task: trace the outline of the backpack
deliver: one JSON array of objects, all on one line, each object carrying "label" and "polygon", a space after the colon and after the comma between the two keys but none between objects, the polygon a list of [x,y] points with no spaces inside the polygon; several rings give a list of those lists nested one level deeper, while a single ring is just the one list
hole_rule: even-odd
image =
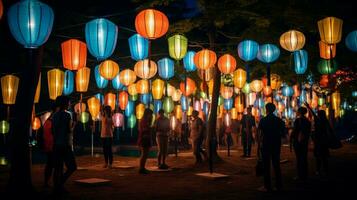
[{"label": "backpack", "polygon": [[50,116],[45,122],[43,126],[43,151],[46,152],[52,152],[53,148],[54,141],[53,136],[53,131],[52,127],[53,123],[52,124],[52,119]]}]

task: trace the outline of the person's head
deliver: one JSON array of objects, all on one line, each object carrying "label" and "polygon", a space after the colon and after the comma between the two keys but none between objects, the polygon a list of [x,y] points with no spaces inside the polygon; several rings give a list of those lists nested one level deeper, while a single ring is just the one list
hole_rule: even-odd
[{"label": "person's head", "polygon": [[299,107],[297,112],[300,117],[305,116],[306,112],[307,114],[307,109],[304,107]]},{"label": "person's head", "polygon": [[104,108],[104,113],[106,117],[111,117],[111,107],[108,105],[107,104]]},{"label": "person's head", "polygon": [[62,96],[58,96],[56,99],[55,103],[59,108],[61,110],[67,110],[69,108],[70,104],[70,99],[66,96],[60,95]]},{"label": "person's head", "polygon": [[247,114],[250,115],[252,114],[252,107],[250,106],[248,107],[247,108]]},{"label": "person's head", "polygon": [[160,109],[158,112],[159,117],[163,117],[165,112],[164,111],[163,109]]},{"label": "person's head", "polygon": [[192,113],[192,117],[196,119],[198,117],[199,113],[197,110],[193,110]]},{"label": "person's head", "polygon": [[274,112],[276,108],[276,106],[272,103],[267,103],[265,106],[267,114],[270,114],[274,113]]},{"label": "person's head", "polygon": [[317,113],[318,116],[320,120],[327,121],[327,119],[326,112],[323,110],[319,110]]},{"label": "person's head", "polygon": [[146,108],[144,112],[144,114],[143,118],[148,121],[151,122],[152,118],[153,112],[151,109],[147,108]]}]

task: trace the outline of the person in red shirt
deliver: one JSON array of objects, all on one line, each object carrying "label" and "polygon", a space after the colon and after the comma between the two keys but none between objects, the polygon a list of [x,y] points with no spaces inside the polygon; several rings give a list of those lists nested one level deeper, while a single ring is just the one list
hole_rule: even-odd
[{"label": "person in red shirt", "polygon": [[140,164],[139,169],[139,173],[142,174],[148,174],[149,172],[145,167],[146,162],[151,146],[151,124],[153,115],[153,111],[149,109],[145,109],[143,119],[140,121],[139,126],[139,132],[138,139],[137,143],[141,150]]}]

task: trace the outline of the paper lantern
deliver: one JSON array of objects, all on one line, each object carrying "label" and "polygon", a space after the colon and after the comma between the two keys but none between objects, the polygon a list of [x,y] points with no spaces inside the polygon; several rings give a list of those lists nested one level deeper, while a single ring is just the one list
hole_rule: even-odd
[{"label": "paper lantern", "polygon": [[135,115],[131,115],[129,116],[128,117],[127,126],[132,129],[133,128],[135,127],[136,123],[136,119]]},{"label": "paper lantern", "polygon": [[164,88],[165,82],[159,79],[155,79],[152,83],[152,91],[153,99],[157,100],[162,98],[164,90],[165,86]]},{"label": "paper lantern", "polygon": [[272,88],[270,86],[266,86],[263,88],[263,92],[265,96],[270,96],[272,93]]},{"label": "paper lantern", "polygon": [[126,69],[120,72],[120,81],[124,86],[128,86],[133,83],[134,83],[136,79],[136,75],[135,72],[129,69]]},{"label": "paper lantern", "polygon": [[233,106],[233,99],[231,98],[227,99],[224,99],[224,103],[223,103],[225,111],[226,110],[230,110]]},{"label": "paper lantern", "polygon": [[319,99],[318,97],[318,105],[321,106],[325,104],[325,99],[320,97]]},{"label": "paper lantern", "polygon": [[0,20],[2,18],[3,12],[3,5],[2,0],[0,0]]},{"label": "paper lantern", "polygon": [[120,78],[120,74],[117,74],[113,80],[112,78],[112,87],[116,90],[120,90],[124,88],[124,86],[121,82]]},{"label": "paper lantern", "polygon": [[244,40],[238,44],[238,56],[243,60],[246,62],[251,61],[255,59],[257,55],[259,47],[259,44],[256,42],[252,40]]},{"label": "paper lantern", "polygon": [[285,107],[284,103],[280,102],[278,102],[278,106],[277,107],[279,112],[282,113],[284,111]]},{"label": "paper lantern", "polygon": [[237,120],[238,118],[238,112],[236,108],[234,106],[230,111],[231,119],[233,120]]},{"label": "paper lantern", "polygon": [[170,113],[172,112],[174,108],[174,104],[171,97],[165,97],[163,101],[163,108],[165,112],[166,113]]},{"label": "paper lantern", "polygon": [[192,51],[188,51],[183,59],[184,69],[188,72],[195,71],[197,68],[194,62],[194,57],[196,53],[197,52]]},{"label": "paper lantern", "polygon": [[55,100],[57,97],[62,95],[64,82],[64,72],[58,69],[52,69],[47,72],[48,86],[49,92],[49,96],[51,100]]},{"label": "paper lantern", "polygon": [[335,57],[336,55],[336,44],[327,44],[321,41],[319,41],[319,47],[320,57],[324,59],[331,59]]},{"label": "paper lantern", "polygon": [[130,95],[134,95],[138,94],[137,90],[136,83],[129,85],[128,88],[128,92]]},{"label": "paper lantern", "polygon": [[352,91],[352,97],[357,97],[357,91]]},{"label": "paper lantern", "polygon": [[124,124],[124,117],[122,113],[114,113],[112,117],[113,122],[114,126],[114,127],[118,128],[116,127],[122,127]]},{"label": "paper lantern", "polygon": [[72,71],[68,70],[67,69],[64,73],[64,79],[63,90],[63,94],[67,96],[68,95],[69,95],[73,92],[74,88],[74,75]]},{"label": "paper lantern", "polygon": [[89,82],[90,76],[90,68],[86,67],[79,69],[76,73],[76,91],[79,92],[86,92],[88,89]]},{"label": "paper lantern", "polygon": [[226,127],[230,127],[232,125],[232,121],[231,116],[229,112],[228,112],[224,114],[223,118],[224,126]]},{"label": "paper lantern", "polygon": [[7,121],[3,120],[1,121],[0,122],[0,133],[3,134],[7,134],[9,132],[10,126],[10,125]]},{"label": "paper lantern", "polygon": [[243,69],[239,68],[235,71],[234,70],[233,76],[233,80],[234,86],[240,89],[242,89],[244,86],[246,82],[246,73]]},{"label": "paper lantern", "polygon": [[188,100],[186,96],[181,96],[180,100],[181,106],[183,111],[187,111],[189,105]]},{"label": "paper lantern", "polygon": [[290,52],[293,52],[299,50],[303,48],[305,43],[305,37],[303,33],[299,31],[295,30],[291,30],[284,33],[280,36],[280,43],[281,47]]},{"label": "paper lantern", "polygon": [[100,104],[103,104],[104,102],[104,95],[100,93],[96,93],[98,94],[94,95],[96,98],[100,100]]},{"label": "paper lantern", "polygon": [[203,104],[203,106],[202,110],[207,117],[208,115],[210,110],[210,106],[209,102],[205,101]]},{"label": "paper lantern", "polygon": [[142,60],[148,57],[149,51],[149,40],[143,37],[138,34],[135,34],[128,39],[129,45],[130,50],[131,58],[137,61],[140,60]]},{"label": "paper lantern", "polygon": [[291,107],[287,107],[284,112],[284,116],[288,119],[292,119],[294,115],[293,109]]},{"label": "paper lantern", "polygon": [[293,53],[294,57],[294,65],[295,73],[299,75],[304,74],[307,68],[308,64],[308,55],[307,51],[303,50],[298,50]]},{"label": "paper lantern", "polygon": [[113,110],[115,109],[116,101],[116,95],[112,93],[110,93],[110,92],[106,94],[104,98],[104,105],[108,105],[112,108],[110,109]]},{"label": "paper lantern", "polygon": [[106,59],[112,55],[115,49],[117,41],[118,27],[112,22],[108,20],[103,18],[98,18],[100,19],[96,19],[89,21],[91,22],[86,23],[85,30],[85,37],[88,49],[92,56],[96,57],[98,60],[102,60]]},{"label": "paper lantern", "polygon": [[204,49],[198,52],[194,55],[194,63],[196,67],[200,69],[205,70],[209,68],[214,67],[215,64],[217,60],[216,53],[213,51],[206,49]]},{"label": "paper lantern", "polygon": [[187,116],[191,116],[193,111],[193,107],[191,106],[189,106],[187,110]]},{"label": "paper lantern", "polygon": [[260,92],[263,88],[263,82],[260,80],[255,80],[251,82],[250,85],[250,90],[254,92]]},{"label": "paper lantern", "polygon": [[144,59],[146,60],[141,60],[136,63],[134,67],[134,72],[135,70],[136,76],[137,76],[143,79],[149,79],[153,77],[157,72],[157,66],[155,62],[150,60],[150,63],[148,59]]},{"label": "paper lantern", "polygon": [[99,89],[103,89],[103,88],[107,87],[109,81],[103,77],[101,75],[99,71],[99,67],[100,67],[99,65],[95,67],[95,78],[96,84]]},{"label": "paper lantern", "polygon": [[193,109],[196,111],[200,111],[201,109],[201,105],[199,100],[195,100],[193,103]]},{"label": "paper lantern", "polygon": [[279,58],[280,52],[280,50],[276,45],[272,44],[263,44],[265,45],[260,45],[259,48],[258,52],[257,57],[258,60],[264,63],[271,63],[275,61]]},{"label": "paper lantern", "polygon": [[16,100],[17,93],[18,89],[19,81],[20,79],[17,77],[13,75],[6,75],[2,77],[1,78],[1,85],[2,91],[3,103],[9,105],[15,104]]},{"label": "paper lantern", "polygon": [[233,87],[229,87],[222,85],[221,84],[220,92],[221,96],[225,99],[228,99],[232,97],[233,95]]},{"label": "paper lantern", "polygon": [[324,75],[333,74],[337,71],[338,65],[337,67],[337,62],[334,60],[329,60],[321,59],[318,64],[318,69],[319,73],[323,74]]},{"label": "paper lantern", "polygon": [[23,0],[13,5],[9,8],[7,17],[10,30],[15,39],[26,48],[36,48],[40,46],[45,43],[48,39],[52,29],[54,18],[54,14],[52,9],[47,5],[39,1],[35,0]]},{"label": "paper lantern", "polygon": [[245,84],[242,89],[242,91],[244,94],[248,94],[250,91],[250,84],[249,83],[245,83]]},{"label": "paper lantern", "polygon": [[76,105],[75,103],[74,110],[76,113],[80,113],[86,110],[86,104],[84,103],[77,103]]},{"label": "paper lantern", "polygon": [[264,100],[262,99],[264,98],[256,98],[254,102],[254,107],[259,108],[259,109],[264,108],[265,104]]},{"label": "paper lantern", "polygon": [[340,19],[335,17],[327,17],[323,19],[318,21],[318,27],[320,35],[321,41],[322,41],[328,44],[335,44],[339,42],[340,42],[342,35],[342,30],[343,20]]},{"label": "paper lantern", "polygon": [[144,116],[145,106],[144,104],[140,103],[136,106],[136,118],[140,120]]},{"label": "paper lantern", "polygon": [[174,112],[175,116],[177,119],[181,119],[182,117],[182,110],[181,105],[176,105],[174,108]]},{"label": "paper lantern", "polygon": [[196,85],[194,81],[190,78],[186,78],[186,85],[185,82],[181,82],[180,85],[180,89],[183,95],[188,96],[192,94],[193,94],[193,93],[196,89]]},{"label": "paper lantern", "polygon": [[89,113],[85,112],[82,112],[80,115],[80,120],[79,121],[84,124],[88,122],[89,120]]},{"label": "paper lantern", "polygon": [[144,93],[146,94],[141,94],[140,96],[140,100],[143,104],[147,105],[152,101],[152,97],[150,93]]},{"label": "paper lantern", "polygon": [[124,110],[126,107],[128,103],[128,93],[124,91],[123,91],[119,93],[119,101],[118,99],[119,103],[119,106],[121,110]]},{"label": "paper lantern", "polygon": [[347,36],[345,40],[346,47],[352,51],[357,52],[357,30],[350,32]]},{"label": "paper lantern", "polygon": [[148,93],[149,91],[149,81],[145,79],[141,79],[143,80],[139,80],[136,84],[136,89],[137,93],[142,94]]},{"label": "paper lantern", "polygon": [[237,112],[242,113],[243,113],[244,109],[243,101],[240,96],[237,96],[235,99],[234,105],[237,110]]},{"label": "paper lantern", "polygon": [[176,90],[175,91],[171,97],[172,97],[173,101],[175,101],[175,102],[180,100],[180,99],[182,95],[182,94],[181,90],[178,89]]},{"label": "paper lantern", "polygon": [[186,55],[188,42],[186,37],[182,35],[177,34],[168,38],[168,42],[169,52],[170,57],[176,60],[181,60]]},{"label": "paper lantern", "polygon": [[165,91],[167,96],[171,96],[176,92],[176,88],[169,84],[167,84],[167,86],[166,91]]},{"label": "paper lantern", "polygon": [[247,94],[246,103],[246,104],[251,106],[252,104],[253,106],[256,99],[256,94],[252,92],[251,92]]},{"label": "paper lantern", "polygon": [[171,130],[175,130],[176,128],[179,124],[175,116],[173,115],[171,116],[170,117],[170,128]]},{"label": "paper lantern", "polygon": [[41,122],[39,117],[35,117],[32,122],[32,130],[38,131],[37,130],[41,127]]},{"label": "paper lantern", "polygon": [[152,9],[147,9],[142,11],[136,16],[135,21],[135,27],[137,32],[142,36],[148,39],[155,39],[160,37],[164,35],[167,31],[169,26],[169,22],[168,19],[165,14],[159,11]]},{"label": "paper lantern", "polygon": [[[271,89],[275,90],[280,88],[281,84],[280,76],[276,74],[271,74],[270,78],[271,82],[270,80],[271,84]],[[266,86],[267,84],[267,79],[268,78],[264,77],[262,79],[264,85]]]},{"label": "paper lantern", "polygon": [[86,66],[87,52],[87,48],[86,43],[76,39],[69,39],[61,44],[62,54],[63,65],[65,69],[72,70],[77,70],[82,68]]},{"label": "paper lantern", "polygon": [[225,54],[219,58],[218,61],[218,67],[220,71],[224,74],[228,74],[233,72],[236,68],[236,61],[234,57],[229,54]]},{"label": "paper lantern", "polygon": [[38,83],[37,85],[34,99],[34,103],[38,103],[40,98],[41,86],[41,74],[40,72]]},{"label": "paper lantern", "polygon": [[209,68],[205,70],[199,69],[198,68],[197,73],[201,80],[206,81],[206,82],[212,80],[214,76],[215,70],[215,68],[213,67],[211,68]]},{"label": "paper lantern", "polygon": [[163,105],[161,100],[154,100],[154,112],[156,115],[161,108],[162,110],[162,105]]},{"label": "paper lantern", "polygon": [[99,66],[99,72],[102,77],[108,80],[111,80],[116,77],[116,76],[119,72],[119,65],[115,62],[111,60],[104,60]]},{"label": "paper lantern", "polygon": [[158,73],[160,77],[166,80],[167,80],[173,77],[174,75],[174,61],[168,58],[163,58],[158,61]]},{"label": "paper lantern", "polygon": [[298,85],[294,85],[293,88],[294,92],[293,96],[296,97],[300,96],[300,89]]},{"label": "paper lantern", "polygon": [[334,110],[338,110],[340,106],[341,99],[340,98],[340,94],[337,90],[336,92],[332,93],[332,100],[331,104],[332,102],[332,107]]},{"label": "paper lantern", "polygon": [[87,102],[89,112],[91,115],[93,120],[94,120],[99,116],[101,104],[100,105],[100,100],[95,97],[92,97],[88,99]]},{"label": "paper lantern", "polygon": [[329,82],[328,75],[322,75],[319,83],[320,85],[320,87],[328,87]]},{"label": "paper lantern", "polygon": [[282,89],[282,95],[286,97],[290,97],[293,96],[294,92],[293,88],[289,86],[284,86]]}]

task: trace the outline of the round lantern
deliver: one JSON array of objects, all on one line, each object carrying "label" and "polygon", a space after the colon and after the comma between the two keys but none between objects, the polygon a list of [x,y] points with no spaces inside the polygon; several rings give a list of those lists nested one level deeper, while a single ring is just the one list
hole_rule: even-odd
[{"label": "round lantern", "polygon": [[265,45],[260,45],[259,48],[258,52],[257,57],[258,60],[264,63],[271,63],[277,60],[280,54],[280,50],[276,45],[272,44],[263,44]]},{"label": "round lantern", "polygon": [[41,86],[41,74],[40,72],[38,81],[37,85],[34,99],[34,103],[38,103],[40,98]]},{"label": "round lantern", "polygon": [[163,108],[166,114],[167,113],[171,113],[173,111],[174,107],[174,103],[171,97],[165,97],[163,101]]},{"label": "round lantern", "polygon": [[232,97],[233,95],[233,87],[229,87],[222,85],[221,86],[220,92],[221,96],[225,99],[228,99]]},{"label": "round lantern", "polygon": [[103,89],[103,88],[107,87],[108,83],[108,80],[101,76],[100,72],[99,71],[99,67],[101,66],[96,66],[95,69],[95,78],[96,84],[99,89]]},{"label": "round lantern", "polygon": [[318,21],[318,27],[320,35],[321,41],[322,41],[328,44],[335,44],[339,42],[340,42],[342,35],[342,30],[343,20],[340,19],[335,17],[327,17],[323,19]]},{"label": "round lantern", "polygon": [[47,5],[39,1],[35,0],[23,0],[13,5],[9,8],[7,17],[10,30],[15,39],[26,48],[36,48],[40,46],[45,43],[48,39],[52,29],[54,18],[54,13],[52,9]]},{"label": "round lantern", "polygon": [[74,88],[74,76],[72,71],[68,70],[67,69],[64,73],[64,77],[63,94],[65,95],[69,95],[73,92]]},{"label": "round lantern", "polygon": [[63,91],[64,76],[64,72],[58,69],[52,69],[51,71],[50,69],[47,73],[48,82],[49,96],[51,100],[54,100],[58,97],[56,96],[61,96]]},{"label": "round lantern", "polygon": [[250,90],[254,92],[260,92],[263,88],[263,82],[260,80],[255,80],[251,82],[250,85]]},{"label": "round lantern", "polygon": [[140,100],[143,104],[148,105],[152,100],[152,95],[149,93],[145,93],[147,94],[141,94],[140,96]]},{"label": "round lantern", "polygon": [[88,89],[89,82],[90,76],[90,68],[86,67],[84,67],[80,69],[76,72],[76,91],[79,92],[86,92]]},{"label": "round lantern", "polygon": [[157,100],[162,98],[164,90],[164,85],[165,85],[164,81],[163,81],[159,79],[155,79],[152,83],[152,91],[153,99]]},{"label": "round lantern", "polygon": [[116,127],[122,127],[124,124],[124,117],[122,113],[114,113],[112,117],[113,123],[115,128]]},{"label": "round lantern", "polygon": [[134,67],[134,72],[135,70],[136,76],[137,76],[143,79],[149,79],[153,77],[157,72],[157,66],[155,62],[150,60],[150,63],[148,59],[144,59],[146,60],[141,60],[136,63]]},{"label": "round lantern", "polygon": [[304,74],[307,68],[308,64],[308,55],[307,51],[303,50],[298,50],[293,53],[294,57],[294,63],[295,73],[301,75],[299,74]]},{"label": "round lantern", "polygon": [[108,80],[112,80],[119,72],[119,65],[115,62],[111,60],[104,60],[99,66],[99,72],[102,77]]},{"label": "round lantern", "polygon": [[322,75],[334,74],[337,70],[337,62],[334,60],[327,60],[323,59],[319,61],[318,65],[318,69],[319,73],[324,74]]},{"label": "round lantern", "polygon": [[137,90],[136,83],[129,85],[128,88],[128,93],[131,95],[137,95],[138,94]]},{"label": "round lantern", "polygon": [[242,89],[242,91],[244,94],[248,94],[250,91],[250,84],[249,83],[245,83],[245,84]]},{"label": "round lantern", "polygon": [[112,108],[110,109],[113,110],[115,109],[116,101],[116,95],[112,93],[107,93],[104,98],[104,105],[108,105]]},{"label": "round lantern", "polygon": [[145,105],[141,103],[139,103],[136,107],[136,118],[140,120],[140,118],[141,120],[144,114],[145,109]]},{"label": "round lantern", "polygon": [[224,74],[228,74],[233,72],[236,68],[236,61],[234,57],[229,54],[225,54],[219,58],[218,61],[218,67],[220,71]]},{"label": "round lantern", "polygon": [[115,90],[120,90],[124,88],[124,85],[121,83],[120,78],[120,74],[117,74],[115,78],[113,79],[112,80],[112,85]]},{"label": "round lantern", "polygon": [[233,98],[228,98],[230,99],[224,99],[224,104],[223,102],[224,108],[225,110],[229,110],[232,109],[233,105]]},{"label": "round lantern", "polygon": [[93,120],[97,118],[100,112],[100,108],[101,104],[100,105],[100,100],[95,97],[92,97],[88,99],[87,102],[89,112],[91,115]]},{"label": "round lantern", "polygon": [[135,115],[131,115],[129,116],[128,117],[127,126],[132,129],[133,128],[135,127],[136,123],[136,119]]},{"label": "round lantern", "polygon": [[89,120],[89,114],[86,112],[82,112],[80,115],[80,122],[84,124],[88,122]]},{"label": "round lantern", "polygon": [[71,39],[66,41],[61,44],[62,54],[63,65],[65,69],[72,70],[77,70],[82,68],[86,66],[87,52],[87,48],[86,43],[76,39]]},{"label": "round lantern", "polygon": [[35,117],[32,122],[32,130],[33,130],[37,131],[41,126],[41,121],[39,117]]},{"label": "round lantern", "polygon": [[182,95],[182,94],[181,90],[178,89],[176,90],[175,91],[171,97],[172,97],[173,101],[175,101],[175,102],[180,100],[180,99]]},{"label": "round lantern", "polygon": [[77,103],[76,105],[75,103],[74,110],[76,113],[80,113],[86,110],[86,104],[84,103]]},{"label": "round lantern", "polygon": [[128,86],[133,83],[134,83],[136,79],[136,75],[135,72],[129,69],[126,69],[120,72],[120,81],[123,85]]},{"label": "round lantern", "polygon": [[175,117],[178,119],[181,119],[182,117],[182,110],[181,105],[176,105],[174,108]]},{"label": "round lantern", "polygon": [[125,116],[127,117],[131,116],[134,110],[134,107],[135,103],[134,102],[129,100],[126,107],[125,108]]},{"label": "round lantern", "polygon": [[213,81],[214,74],[215,72],[215,68],[211,67],[213,68],[209,68],[205,70],[199,69],[198,68],[197,73],[201,80],[205,81],[208,82],[206,81],[211,81],[211,80]]},{"label": "round lantern", "polygon": [[282,89],[282,95],[288,97],[289,97],[293,96],[294,92],[293,88],[289,86],[284,86]]},{"label": "round lantern", "polygon": [[118,99],[119,103],[119,106],[121,110],[124,110],[126,107],[128,103],[128,93],[124,91],[123,91],[119,93],[119,101]]},{"label": "round lantern", "polygon": [[131,58],[137,61],[140,60],[142,60],[148,57],[149,51],[149,40],[143,37],[138,34],[135,34],[128,39],[129,45],[130,50]]},{"label": "round lantern", "polygon": [[9,132],[10,126],[10,125],[7,121],[3,120],[1,121],[0,122],[0,133],[3,134],[7,134]]},{"label": "round lantern", "polygon": [[231,112],[230,111],[231,117],[232,120],[237,120],[238,118],[238,112],[236,108],[234,107],[230,110]]},{"label": "round lantern", "polygon": [[235,99],[234,105],[237,110],[237,112],[242,113],[243,113],[244,109],[243,101],[242,100],[240,96],[237,96]]},{"label": "round lantern", "polygon": [[337,90],[336,92],[332,93],[332,100],[331,104],[332,102],[332,107],[334,110],[338,110],[340,106],[340,100],[341,102],[340,98],[340,94]]},{"label": "round lantern", "polygon": [[357,30],[350,32],[347,36],[345,40],[346,47],[352,51],[357,52]]},{"label": "round lantern", "polygon": [[174,61],[168,58],[163,58],[158,61],[158,73],[160,77],[166,80],[167,80],[173,77],[174,75]]},{"label": "round lantern", "polygon": [[192,94],[193,94],[193,93],[196,89],[196,85],[194,81],[190,78],[186,78],[186,85],[185,82],[181,82],[180,85],[180,89],[183,95],[188,96]]},{"label": "round lantern", "polygon": [[217,60],[216,53],[213,51],[206,49],[204,49],[198,52],[194,55],[194,63],[197,68],[205,70],[209,68],[214,67],[215,64]]},{"label": "round lantern", "polygon": [[331,59],[335,57],[336,55],[336,46],[338,45],[334,44],[327,44],[321,41],[319,41],[319,45],[320,57],[324,59]]},{"label": "round lantern", "polygon": [[318,105],[321,106],[325,104],[325,99],[320,97],[319,99],[318,97]]},{"label": "round lantern", "polygon": [[156,115],[161,108],[162,110],[162,101],[160,100],[154,100],[154,112]]},{"label": "round lantern", "polygon": [[85,27],[85,37],[87,46],[90,53],[99,60],[103,60],[106,59],[112,55],[115,49],[117,41],[118,27],[112,22],[108,20],[103,18],[98,18],[100,19],[95,19],[87,23]]},{"label": "round lantern", "polygon": [[169,26],[169,22],[168,19],[165,14],[159,11],[152,9],[147,9],[142,11],[136,16],[135,21],[135,27],[137,32],[142,36],[148,39],[155,39],[160,37],[164,35],[167,31]]},{"label": "round lantern", "polygon": [[239,68],[235,71],[234,70],[233,76],[233,80],[234,86],[240,89],[242,89],[244,86],[246,82],[246,73],[243,69]]},{"label": "round lantern", "polygon": [[299,31],[295,30],[291,30],[284,33],[280,36],[280,43],[281,47],[290,52],[293,52],[302,49],[305,43],[305,37],[303,33]]},{"label": "round lantern", "polygon": [[6,75],[2,77],[1,78],[1,87],[2,91],[3,103],[8,105],[15,104],[16,100],[17,93],[18,89],[19,81],[20,79],[17,77],[13,75]]},{"label": "round lantern", "polygon": [[178,35],[174,35],[168,38],[168,42],[169,52],[170,57],[176,60],[181,60],[186,55],[188,42],[186,37],[182,35],[176,34]]},{"label": "round lantern", "polygon": [[251,61],[255,59],[257,55],[259,47],[259,44],[256,42],[252,40],[244,40],[238,44],[238,56],[243,60],[246,62]]},{"label": "round lantern", "polygon": [[183,111],[187,111],[189,105],[188,100],[186,96],[181,96],[180,100],[181,106]]},{"label": "round lantern", "polygon": [[136,89],[137,93],[142,94],[148,93],[149,91],[149,81],[145,79],[141,79],[143,80],[139,80],[136,84]]},{"label": "round lantern", "polygon": [[188,72],[195,71],[197,68],[194,62],[194,57],[196,53],[197,52],[192,51],[188,51],[183,59],[184,69]]}]

